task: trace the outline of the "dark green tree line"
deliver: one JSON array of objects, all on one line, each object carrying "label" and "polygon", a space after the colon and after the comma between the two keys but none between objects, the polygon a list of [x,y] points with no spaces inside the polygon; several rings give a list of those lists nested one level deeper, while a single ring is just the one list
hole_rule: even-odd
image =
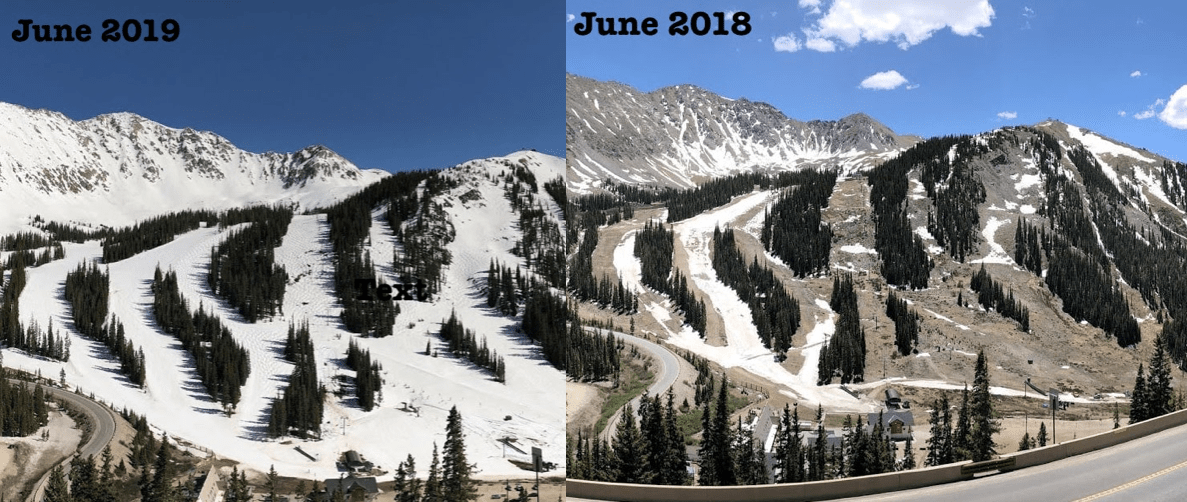
[{"label": "dark green tree line", "polygon": [[252,222],[248,227],[231,232],[223,242],[212,249],[207,282],[212,291],[234,305],[248,323],[283,313],[283,301],[288,275],[283,266],[275,264],[275,248],[280,245],[291,221],[292,213],[291,209],[279,207],[256,206],[239,210],[234,214],[228,214],[219,224],[224,227],[242,218]]},{"label": "dark green tree line", "polygon": [[918,344],[920,318],[918,313],[909,307],[906,300],[897,296],[892,289],[888,296],[886,306],[886,314],[895,324],[895,344],[899,354],[905,356],[911,354]]},{"label": "dark green tree line", "polygon": [[190,353],[194,360],[196,373],[210,396],[228,409],[233,410],[241,394],[240,387],[246,383],[251,368],[249,355],[246,349],[236,342],[229,329],[212,313],[207,313],[201,305],[195,313],[190,313],[188,303],[180,293],[175,272],[171,270],[163,274],[157,267],[151,288],[154,294],[153,312],[157,323],[165,333],[172,335],[180,341],[183,349]]},{"label": "dark green tree line", "polygon": [[278,437],[291,434],[301,438],[319,437],[324,407],[325,388],[319,384],[313,346],[307,323],[297,326],[290,324],[284,352],[286,360],[294,364],[294,368],[288,380],[289,384],[282,390],[279,398],[273,401],[267,434],[271,437]]},{"label": "dark green tree line", "polygon": [[861,382],[864,378],[866,348],[864,328],[861,327],[856,295],[851,276],[847,274],[834,278],[834,285],[829,307],[838,314],[834,335],[823,345],[819,361],[818,386],[830,383],[834,377],[839,377],[842,383]]},{"label": "dark green tree line", "polygon": [[371,411],[377,404],[377,394],[381,394],[382,386],[384,382],[381,375],[382,368],[378,362],[372,360],[370,351],[359,347],[353,339],[349,342],[346,360],[347,366],[356,372],[355,383],[355,391],[360,407],[365,411]]},{"label": "dark green tree line", "polygon": [[457,319],[456,312],[452,312],[450,318],[442,324],[439,335],[446,343],[447,349],[453,354],[464,358],[474,364],[491,372],[497,381],[506,382],[506,370],[504,358],[495,351],[487,346],[485,336],[479,339],[474,331],[465,328],[461,322]]},{"label": "dark green tree line", "polygon": [[120,363],[120,372],[134,384],[143,387],[146,382],[145,359],[143,350],[136,349],[130,340],[126,338],[123,324],[114,315],[108,316],[109,277],[105,270],[100,270],[94,263],[80,264],[77,269],[68,273],[65,282],[65,297],[71,306],[71,315],[76,328],[80,334],[103,344]]},{"label": "dark green tree line", "polygon": [[761,238],[764,248],[779,258],[800,278],[827,270],[832,237],[832,230],[830,226],[821,222],[821,210],[827,206],[837,178],[837,171],[805,171],[806,181],[796,187],[786,189],[764,217]]},{"label": "dark green tree line", "polygon": [[770,269],[759,264],[756,256],[748,267],[736,245],[734,231],[728,227],[723,231],[715,227],[712,246],[712,263],[719,279],[726,285],[737,292],[741,300],[747,303],[759,336],[765,346],[773,351],[782,361],[792,344],[792,339],[800,324],[800,306],[797,300],[792,298]]},{"label": "dark green tree line", "polygon": [[1012,290],[1007,293],[1003,292],[1004,288],[1001,284],[993,280],[983,265],[970,281],[970,288],[977,293],[978,302],[987,310],[994,310],[1003,316],[1014,320],[1019,323],[1021,331],[1029,332],[1029,308],[1019,300],[1015,299]]}]

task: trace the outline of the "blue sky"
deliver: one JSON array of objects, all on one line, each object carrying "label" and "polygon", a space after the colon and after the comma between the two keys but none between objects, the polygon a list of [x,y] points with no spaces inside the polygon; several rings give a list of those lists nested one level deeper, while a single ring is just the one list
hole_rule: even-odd
[{"label": "blue sky", "polygon": [[[392,170],[447,167],[474,158],[494,156],[529,147],[563,157],[563,37],[559,20],[563,13],[560,4],[527,0],[506,2],[464,1],[439,2],[337,1],[30,1],[5,1],[0,11],[0,58],[6,71],[0,82],[0,101],[59,111],[78,121],[108,112],[130,111],[172,127],[214,131],[244,150],[290,152],[316,143],[325,145],[362,167]],[[107,19],[177,19],[182,30],[177,42],[101,42],[96,34],[90,42],[15,42],[10,35],[20,19],[31,19],[37,24],[87,24],[98,34]]]},{"label": "blue sky", "polygon": [[[900,133],[925,136],[986,131],[1005,125],[1038,123],[1053,117],[1180,161],[1187,161],[1187,37],[1181,21],[1187,18],[1187,6],[1179,2],[1050,2],[987,0],[884,0],[682,1],[633,2],[616,0],[570,1],[566,3],[566,69],[573,74],[625,83],[644,91],[677,84],[694,84],[730,98],[743,97],[772,104],[794,119],[834,119],[863,111]],[[752,30],[747,36],[669,36],[666,30],[672,11],[699,11],[749,12]],[[577,36],[572,28],[586,10],[608,17],[656,17],[661,32],[654,36]]]}]

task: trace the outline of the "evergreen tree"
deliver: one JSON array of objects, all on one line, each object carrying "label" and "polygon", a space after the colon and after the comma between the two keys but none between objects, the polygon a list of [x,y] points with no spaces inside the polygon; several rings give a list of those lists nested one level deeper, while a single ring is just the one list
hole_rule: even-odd
[{"label": "evergreen tree", "polygon": [[969,444],[972,460],[977,461],[989,460],[994,453],[994,446],[993,435],[1000,430],[1000,426],[994,415],[990,391],[990,385],[987,360],[983,348],[978,353],[975,369],[974,386],[970,401],[970,408],[972,419],[969,438]]},{"label": "evergreen tree", "polygon": [[793,189],[786,189],[764,218],[760,237],[765,248],[780,258],[799,277],[821,272],[827,269],[832,237],[832,227],[821,221],[821,210],[828,205],[829,198],[833,191],[837,175],[836,171],[817,172],[813,171],[801,171],[802,183]]},{"label": "evergreen tree", "polygon": [[664,431],[666,437],[662,440],[667,442],[666,454],[660,476],[660,483],[671,485],[686,485],[690,480],[687,470],[688,466],[688,460],[681,431],[677,423],[673,390],[669,387],[667,396],[666,409],[664,415]]},{"label": "evergreen tree", "polygon": [[916,463],[913,445],[912,435],[908,435],[904,447],[904,454],[901,466],[901,470],[911,470],[916,468]]},{"label": "evergreen tree", "polygon": [[699,484],[709,486],[731,486],[737,484],[737,478],[731,446],[730,423],[728,405],[728,378],[723,376],[716,403],[711,413],[707,406],[703,415],[703,437],[700,451],[701,469]]},{"label": "evergreen tree", "polygon": [[1025,451],[1031,448],[1030,444],[1032,440],[1027,431],[1021,439],[1018,446],[1018,451]]},{"label": "evergreen tree", "polygon": [[154,502],[175,502],[177,499],[177,493],[172,485],[175,474],[171,459],[172,455],[170,444],[167,436],[163,434],[154,467],[154,476],[152,482],[151,496],[150,500]]},{"label": "evergreen tree", "polygon": [[946,394],[941,394],[941,398],[933,403],[929,418],[930,428],[930,436],[928,440],[928,454],[924,466],[936,466],[946,464],[954,461],[955,455],[951,427],[950,404]]},{"label": "evergreen tree", "polygon": [[802,437],[799,423],[798,406],[794,407],[794,412],[786,403],[778,426],[775,438],[775,465],[776,469],[775,482],[780,483],[792,483],[806,480],[805,462],[805,454],[802,447]]},{"label": "evergreen tree", "polygon": [[467,462],[464,447],[464,436],[462,426],[462,418],[454,405],[449,412],[446,429],[446,438],[443,449],[442,468],[442,492],[445,500],[456,501],[477,500],[477,488],[476,481],[472,479],[472,466]]},{"label": "evergreen tree", "polygon": [[273,463],[270,467],[266,482],[266,488],[268,491],[268,502],[278,502],[277,491],[278,475],[276,472]]},{"label": "evergreen tree", "polygon": [[809,459],[808,476],[808,481],[814,481],[826,479],[826,466],[827,460],[826,456],[827,442],[823,421],[823,412],[822,405],[818,403],[818,408],[816,412],[815,419],[817,425],[815,441],[813,445]]},{"label": "evergreen tree", "polygon": [[448,502],[444,497],[444,488],[442,484],[442,474],[436,441],[434,442],[430,468],[424,486],[423,496],[421,500],[424,502]]},{"label": "evergreen tree", "polygon": [[755,442],[754,437],[749,431],[743,428],[740,416],[731,438],[731,453],[737,485],[753,485],[767,483],[769,478],[766,468],[764,455]]},{"label": "evergreen tree", "polygon": [[282,390],[280,398],[275,400],[269,417],[269,432],[274,438],[291,433],[301,437],[320,436],[320,429],[324,408],[323,404],[325,389],[318,383],[313,345],[309,334],[307,322],[298,328],[290,323],[288,341],[284,350],[286,359],[295,364],[289,379],[289,385]]},{"label": "evergreen tree", "polygon": [[421,485],[419,480],[416,475],[415,459],[409,454],[404,462],[400,462],[396,476],[396,484],[394,488],[397,502],[419,502],[421,499]]},{"label": "evergreen tree", "polygon": [[75,499],[72,497],[68,490],[63,467],[57,464],[52,470],[48,481],[46,485],[42,502],[74,502]]},{"label": "evergreen tree", "polygon": [[1145,406],[1146,418],[1154,418],[1174,411],[1172,379],[1170,362],[1167,356],[1166,344],[1163,336],[1155,337],[1155,350],[1151,356],[1148,375],[1145,386],[1147,402]]},{"label": "evergreen tree", "polygon": [[1150,417],[1149,410],[1150,398],[1149,400],[1146,380],[1144,374],[1144,367],[1140,363],[1131,397],[1131,405],[1129,417],[1129,424],[1137,423],[1145,420]]},{"label": "evergreen tree", "polygon": [[82,501],[90,501],[97,492],[98,484],[98,475],[93,457],[89,456],[85,457],[76,457],[71,464],[70,481],[70,490],[75,500]]},{"label": "evergreen tree", "polygon": [[1045,447],[1049,440],[1047,431],[1044,423],[1040,421],[1040,428],[1036,438],[1038,447]]},{"label": "evergreen tree", "polygon": [[958,409],[957,420],[951,438],[955,455],[954,460],[966,460],[972,458],[972,421],[969,398],[970,398],[969,390],[966,384],[962,392],[960,406]]},{"label": "evergreen tree", "polygon": [[633,408],[628,404],[623,410],[621,418],[611,445],[614,451],[617,462],[615,469],[618,475],[617,482],[646,484],[652,481],[653,473],[649,465],[646,452],[647,446],[643,437],[637,427]]},{"label": "evergreen tree", "polygon": [[847,274],[834,278],[834,283],[830,306],[839,315],[834,334],[821,350],[821,354],[818,365],[818,385],[829,384],[834,376],[840,376],[841,383],[862,382],[864,378],[866,347],[864,329],[861,327],[856,295],[851,276]]}]

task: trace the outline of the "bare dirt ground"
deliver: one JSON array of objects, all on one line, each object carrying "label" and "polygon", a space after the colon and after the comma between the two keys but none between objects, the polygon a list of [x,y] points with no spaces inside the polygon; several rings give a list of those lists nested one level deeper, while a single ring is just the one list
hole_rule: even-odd
[{"label": "bare dirt ground", "polygon": [[566,386],[566,419],[567,429],[571,431],[592,427],[596,421],[605,398],[601,389],[594,385],[569,381]]},{"label": "bare dirt ground", "polygon": [[[54,465],[72,454],[81,440],[81,431],[75,428],[75,422],[63,413],[51,410],[49,424],[30,436],[21,438],[0,437],[0,498],[7,500],[19,500],[20,492],[37,480]],[[42,441],[41,434],[48,429],[49,433],[49,441]]]},{"label": "bare dirt ground", "polygon": [[[621,315],[583,303],[577,307],[581,318],[614,325],[618,331],[628,333],[632,317],[635,323],[635,335],[663,345],[680,356],[684,350],[667,345],[664,341],[669,333],[679,332],[682,328],[683,319],[677,314],[669,312],[670,318],[662,322],[646,310],[646,305],[659,304],[667,301],[666,297],[647,289],[638,293],[639,312],[633,316]],[[600,230],[598,244],[591,259],[596,276],[601,271],[612,276],[619,275],[613,263],[613,252],[628,232],[641,229],[648,220],[659,218],[665,210],[661,209],[637,209],[634,218]],[[673,388],[675,402],[678,406],[685,400],[692,403],[694,399],[694,385],[697,374],[695,369],[685,358],[679,357],[680,374]],[[578,400],[571,393],[567,398],[568,421],[570,430],[576,424],[592,425],[596,420],[597,408],[592,421],[574,417],[575,407],[585,409],[584,399],[597,399],[586,391],[578,390]],[[720,317],[716,316],[716,322],[720,328]],[[600,410],[601,399],[596,403]],[[674,261],[673,267],[681,266]],[[715,315],[710,315],[711,322]]]},{"label": "bare dirt ground", "polygon": [[[927,290],[896,290],[921,316],[921,331],[916,353],[900,356],[894,345],[894,324],[885,314],[885,303],[890,290],[881,275],[879,255],[863,251],[875,248],[867,179],[859,178],[840,180],[821,217],[834,231],[829,275],[796,279],[785,266],[765,260],[801,305],[801,326],[793,343],[801,347],[816,315],[823,315],[814,300],[830,298],[834,273],[852,273],[867,341],[865,381],[900,378],[941,380],[957,384],[972,381],[976,353],[982,349],[988,355],[991,385],[1021,390],[1028,379],[1040,388],[1054,388],[1084,396],[1130,390],[1139,364],[1148,362],[1154,337],[1161,329],[1134,290],[1125,287],[1133,315],[1140,320],[1143,342],[1136,347],[1123,348],[1096,328],[1076,322],[1062,311],[1062,302],[1045,288],[1042,279],[1011,264],[987,263],[984,268],[1030,309],[1030,333],[1023,333],[1016,322],[980,308],[967,284],[982,265],[972,262],[990,255],[992,240],[1012,256],[1014,231],[1021,216],[993,209],[1020,203],[1038,205],[1037,201],[1004,200],[1000,193],[1011,193],[996,184],[1013,184],[1008,172],[982,175],[990,198],[981,207],[981,229],[991,217],[1004,221],[989,240],[978,231],[978,245],[961,264],[943,252],[930,254],[935,264]],[[1000,452],[1014,451],[1028,421],[1031,434],[1038,432],[1034,417],[1047,413],[1040,400],[996,397],[1003,428],[997,439]],[[1112,405],[1079,405],[1059,413],[1056,430],[1059,442],[1112,428]],[[612,253],[625,233],[642,227],[647,218],[660,215],[661,209],[637,210],[635,219],[603,229],[594,258],[594,268],[615,275]],[[661,339],[681,328],[679,316],[661,324],[645,307],[665,300],[651,291],[639,294],[640,313],[634,316],[638,334]],[[752,404],[755,409],[767,404],[778,410],[794,401],[771,388],[772,384],[738,369],[730,369],[731,380],[760,390],[770,399]],[[917,400],[915,447],[925,446],[928,402],[940,391],[899,385],[895,388]],[[745,259],[765,255],[757,239],[741,230],[766,206],[762,205],[731,223]],[[690,281],[689,285],[708,307],[708,344],[724,344],[721,320],[707,297]],[[582,305],[581,316],[613,323],[625,332],[631,319]],[[924,227],[931,200],[910,198],[911,227]],[[687,253],[678,244],[672,264],[687,275]],[[1175,368],[1172,372],[1177,393],[1187,392],[1187,374]],[[798,372],[803,360],[793,349],[784,365],[789,371]],[[868,399],[880,400],[883,387],[869,390]],[[956,306],[958,293],[972,306]],[[801,418],[809,419],[816,409],[801,410]],[[960,392],[950,392],[954,405],[958,404]],[[825,412],[844,413],[844,408],[835,406]],[[1121,408],[1122,425],[1127,421],[1125,404]],[[1025,215],[1033,223],[1043,221],[1035,215]],[[924,240],[924,246],[935,246],[935,240]],[[1091,413],[1080,411],[1096,407]]]}]

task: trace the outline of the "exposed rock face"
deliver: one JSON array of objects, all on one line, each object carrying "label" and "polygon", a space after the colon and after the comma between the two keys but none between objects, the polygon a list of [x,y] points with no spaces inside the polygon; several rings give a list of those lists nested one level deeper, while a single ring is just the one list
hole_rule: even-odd
[{"label": "exposed rock face", "polygon": [[691,85],[680,85],[643,93],[626,85],[567,75],[567,128],[568,186],[576,192],[587,192],[607,178],[620,182],[653,184],[662,186],[689,187],[704,179],[752,170],[776,170],[834,166],[848,173],[867,169],[917,142],[919,138],[899,135],[865,114],[854,114],[836,121],[800,121],[789,118],[769,104],[741,99],[731,100]]},{"label": "exposed rock face", "polygon": [[87,221],[93,213],[107,219],[106,224],[126,224],[137,218],[188,207],[225,208],[247,204],[284,202],[310,207],[332,202],[387,175],[381,170],[363,171],[325,146],[311,146],[293,153],[255,153],[243,151],[218,134],[186,128],[175,129],[131,113],[107,114],[77,122],[60,113],[0,103],[0,203],[11,209],[25,208],[28,215],[39,214],[51,219]]}]

